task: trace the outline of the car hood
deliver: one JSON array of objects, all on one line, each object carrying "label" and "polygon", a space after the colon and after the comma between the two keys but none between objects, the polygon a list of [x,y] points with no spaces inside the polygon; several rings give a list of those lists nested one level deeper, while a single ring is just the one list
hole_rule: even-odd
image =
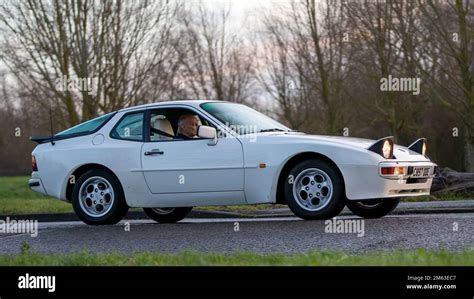
[{"label": "car hood", "polygon": [[376,140],[360,138],[350,137],[335,136],[317,135],[311,135],[302,133],[290,132],[285,133],[281,133],[271,134],[277,137],[290,138],[294,140],[300,140],[322,142],[327,142],[340,144],[349,146],[354,147],[362,148],[366,149],[376,142]]},{"label": "car hood", "polygon": [[[362,149],[366,150],[378,140],[361,138],[337,136],[316,135],[312,135],[296,132],[266,132],[259,136],[266,138],[276,138],[281,139],[279,143],[295,142],[312,143],[328,143],[354,149]],[[409,149],[405,146],[394,144],[394,155],[398,160],[411,161],[430,161],[429,159]]]}]

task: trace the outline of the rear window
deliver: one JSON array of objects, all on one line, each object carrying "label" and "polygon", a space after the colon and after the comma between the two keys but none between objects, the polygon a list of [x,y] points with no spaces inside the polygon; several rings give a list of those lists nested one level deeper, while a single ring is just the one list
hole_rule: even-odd
[{"label": "rear window", "polygon": [[109,120],[110,120],[115,113],[116,112],[112,112],[93,119],[77,125],[73,127],[63,131],[55,135],[56,136],[65,137],[71,135],[85,135],[91,133],[92,133],[97,130],[102,126]]}]

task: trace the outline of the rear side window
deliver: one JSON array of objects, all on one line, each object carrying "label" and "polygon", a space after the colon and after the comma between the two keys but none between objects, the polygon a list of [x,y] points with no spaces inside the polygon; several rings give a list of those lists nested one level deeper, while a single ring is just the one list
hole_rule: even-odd
[{"label": "rear side window", "polygon": [[133,113],[125,115],[114,128],[111,133],[111,137],[113,138],[126,140],[139,141],[143,141],[143,128],[144,112],[136,112],[138,113]]},{"label": "rear side window", "polygon": [[112,112],[85,122],[63,131],[55,135],[55,136],[59,136],[64,137],[71,135],[84,135],[92,133],[99,129],[102,126],[109,120],[113,117],[112,116],[117,112]]}]

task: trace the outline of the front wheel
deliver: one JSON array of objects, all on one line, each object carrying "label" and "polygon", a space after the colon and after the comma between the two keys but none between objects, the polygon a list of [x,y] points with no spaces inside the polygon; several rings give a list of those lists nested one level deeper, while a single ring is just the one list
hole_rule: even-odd
[{"label": "front wheel", "polygon": [[192,207],[182,207],[180,208],[145,208],[143,209],[146,215],[157,222],[162,223],[175,223],[185,218],[189,213],[192,209]]},{"label": "front wheel", "polygon": [[285,194],[287,201],[289,207],[295,215],[305,220],[328,219],[338,215],[344,207],[345,203],[345,194],[344,183],[342,177],[336,168],[331,164],[325,161],[316,159],[301,162],[293,167],[285,181]]},{"label": "front wheel", "polygon": [[400,198],[389,198],[385,199],[372,199],[359,201],[347,200],[347,207],[356,215],[361,217],[370,219],[371,218],[380,218],[388,214],[394,210],[397,206],[399,204]]}]

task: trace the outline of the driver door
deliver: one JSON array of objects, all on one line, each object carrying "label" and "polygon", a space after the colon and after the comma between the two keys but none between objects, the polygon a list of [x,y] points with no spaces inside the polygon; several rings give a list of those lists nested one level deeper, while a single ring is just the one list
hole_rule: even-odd
[{"label": "driver door", "polygon": [[[148,129],[149,135],[141,150],[141,158],[144,177],[151,193],[156,194],[171,194],[175,193],[188,194],[208,192],[219,192],[242,191],[242,203],[246,202],[243,195],[244,185],[243,152],[241,143],[237,138],[230,136],[218,139],[218,144],[211,146],[208,139],[195,138],[188,140],[173,138],[177,133],[177,120],[182,113],[193,113],[202,124],[211,124],[193,109],[173,107],[151,110],[146,119],[149,127],[158,126],[154,131]],[[155,132],[164,132],[163,137],[155,136],[161,134]]]}]

